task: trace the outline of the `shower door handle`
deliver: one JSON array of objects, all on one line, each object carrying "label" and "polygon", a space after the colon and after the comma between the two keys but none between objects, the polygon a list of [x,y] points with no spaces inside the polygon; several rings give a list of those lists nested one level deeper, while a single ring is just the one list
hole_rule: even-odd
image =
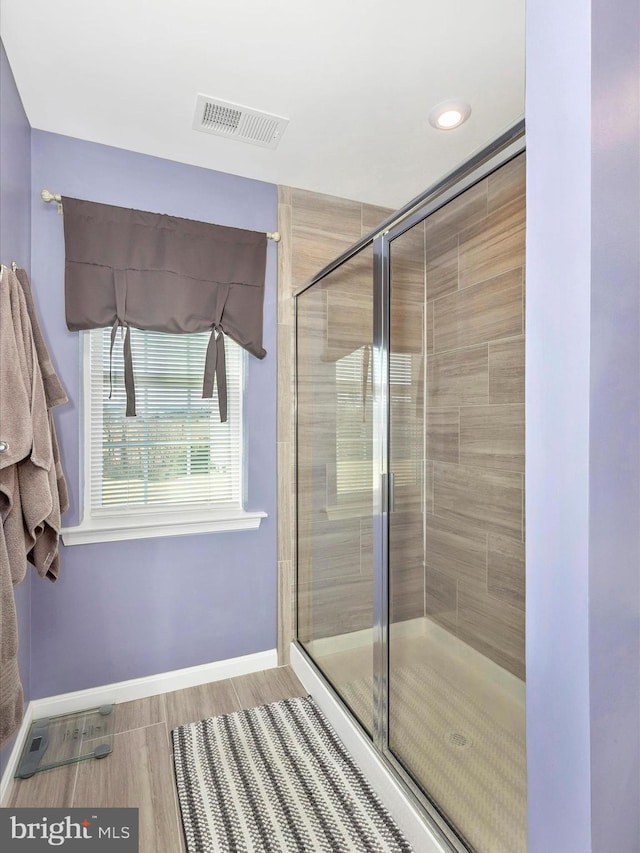
[{"label": "shower door handle", "polygon": [[383,501],[383,505],[388,513],[395,512],[395,476],[393,472],[390,473],[382,475]]}]

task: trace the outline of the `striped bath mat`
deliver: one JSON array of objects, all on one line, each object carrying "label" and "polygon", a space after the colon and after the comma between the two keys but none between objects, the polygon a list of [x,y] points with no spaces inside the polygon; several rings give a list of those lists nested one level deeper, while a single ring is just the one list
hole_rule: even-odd
[{"label": "striped bath mat", "polygon": [[176,778],[188,853],[228,853],[331,853],[351,851],[378,853],[411,852],[410,846],[345,749],[311,697],[286,700],[185,725],[173,730]]}]

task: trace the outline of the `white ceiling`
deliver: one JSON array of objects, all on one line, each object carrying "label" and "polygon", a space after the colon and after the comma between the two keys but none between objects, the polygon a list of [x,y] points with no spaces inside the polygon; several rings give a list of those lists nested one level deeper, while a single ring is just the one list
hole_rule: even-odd
[{"label": "white ceiling", "polygon": [[[314,3],[299,0],[21,0],[2,0],[0,30],[31,127],[238,175],[393,207],[401,206],[521,117],[524,109],[524,0],[326,0]],[[287,117],[291,120],[276,151],[193,131],[192,125],[197,93]],[[456,131],[437,131],[428,124],[428,112],[437,103],[454,97],[466,100],[473,107],[470,120]]]}]

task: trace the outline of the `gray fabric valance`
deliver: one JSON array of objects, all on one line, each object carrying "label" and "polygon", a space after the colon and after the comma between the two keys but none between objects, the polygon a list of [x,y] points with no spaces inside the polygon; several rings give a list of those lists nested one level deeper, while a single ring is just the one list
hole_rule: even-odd
[{"label": "gray fabric valance", "polygon": [[72,331],[112,327],[111,347],[119,326],[125,330],[124,352],[128,415],[135,415],[135,395],[131,355],[130,328],[181,334],[212,330],[204,370],[203,397],[213,396],[214,376],[217,382],[221,421],[226,421],[226,389],[223,334],[227,335],[260,360],[267,354],[262,345],[262,327],[267,238],[265,233],[227,227],[64,197],[65,271],[66,326]]}]

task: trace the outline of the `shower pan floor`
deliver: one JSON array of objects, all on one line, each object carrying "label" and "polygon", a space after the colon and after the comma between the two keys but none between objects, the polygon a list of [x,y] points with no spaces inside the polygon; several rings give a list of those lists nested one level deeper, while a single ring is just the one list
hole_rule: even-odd
[{"label": "shower pan floor", "polygon": [[[479,853],[524,853],[526,849],[525,683],[456,638],[425,617],[390,626],[389,743],[392,752]],[[372,729],[373,654],[371,631],[307,643],[309,652],[370,733]]]}]

